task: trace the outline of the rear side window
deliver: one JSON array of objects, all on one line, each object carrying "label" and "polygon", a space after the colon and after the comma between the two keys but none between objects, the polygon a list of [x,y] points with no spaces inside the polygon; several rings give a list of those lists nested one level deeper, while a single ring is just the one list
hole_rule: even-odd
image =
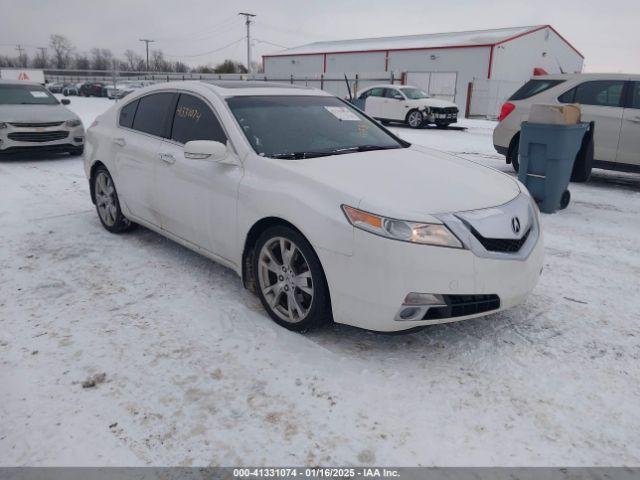
[{"label": "rear side window", "polygon": [[564,82],[564,80],[547,80],[541,79],[539,80],[530,80],[513,94],[509,99],[511,101],[523,100],[534,96],[558,85]]},{"label": "rear side window", "polygon": [[583,83],[563,94],[557,99],[562,103],[576,103],[586,105],[602,106],[617,107],[621,106],[621,102],[624,84],[624,81],[614,81],[604,80],[602,81],[592,81]]},{"label": "rear side window", "polygon": [[226,136],[219,122],[210,107],[203,101],[191,95],[181,94],[174,115],[171,139],[183,144],[193,140],[211,140],[226,143]]},{"label": "rear side window", "polygon": [[132,127],[135,114],[139,101],[140,100],[136,100],[126,105],[121,109],[119,119],[119,125],[128,128]]},{"label": "rear side window", "polygon": [[174,93],[163,92],[145,96],[140,99],[133,123],[133,129],[156,136],[164,136],[167,123],[167,117],[174,100]]}]

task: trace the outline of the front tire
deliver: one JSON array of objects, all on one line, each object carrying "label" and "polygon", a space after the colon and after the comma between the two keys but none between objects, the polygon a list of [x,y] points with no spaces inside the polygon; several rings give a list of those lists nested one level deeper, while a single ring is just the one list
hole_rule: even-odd
[{"label": "front tire", "polygon": [[93,183],[94,195],[97,213],[100,220],[105,229],[112,233],[121,233],[133,229],[136,225],[124,216],[119,205],[119,201],[113,180],[109,172],[103,165],[97,168],[93,178]]},{"label": "front tire", "polygon": [[330,312],[328,288],[319,259],[308,241],[297,230],[284,226],[273,226],[261,234],[257,241],[253,261],[257,291],[262,304],[274,321],[285,328],[295,331],[305,331],[326,323],[331,317]]},{"label": "front tire", "polygon": [[422,113],[418,110],[411,110],[406,117],[406,123],[412,128],[416,129],[421,127],[424,121],[424,117]]}]

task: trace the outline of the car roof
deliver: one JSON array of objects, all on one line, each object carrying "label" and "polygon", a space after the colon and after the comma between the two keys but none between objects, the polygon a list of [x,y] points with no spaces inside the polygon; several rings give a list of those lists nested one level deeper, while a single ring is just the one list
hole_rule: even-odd
[{"label": "car roof", "polygon": [[546,79],[553,80],[571,80],[575,79],[594,80],[625,80],[629,79],[634,80],[640,80],[640,74],[608,73],[574,73],[572,74],[550,74],[531,77],[532,80]]},{"label": "car roof", "polygon": [[37,86],[41,87],[42,85],[41,84],[37,82],[20,80],[4,79],[0,79],[0,84],[5,84],[22,85]]},{"label": "car roof", "polygon": [[184,81],[175,81],[163,83],[158,83],[143,90],[147,92],[158,90],[175,88],[176,89],[194,87],[204,87],[221,97],[249,96],[264,95],[280,95],[331,96],[331,94],[315,88],[284,83],[257,81],[218,81],[196,80],[188,80]]}]

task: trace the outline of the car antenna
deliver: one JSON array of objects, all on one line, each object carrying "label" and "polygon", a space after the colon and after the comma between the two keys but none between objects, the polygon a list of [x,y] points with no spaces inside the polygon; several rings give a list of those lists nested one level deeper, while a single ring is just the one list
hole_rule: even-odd
[{"label": "car antenna", "polygon": [[351,101],[352,103],[353,99],[349,82],[347,78],[346,72],[345,74],[344,72],[344,76],[348,92],[349,96],[350,103]]}]

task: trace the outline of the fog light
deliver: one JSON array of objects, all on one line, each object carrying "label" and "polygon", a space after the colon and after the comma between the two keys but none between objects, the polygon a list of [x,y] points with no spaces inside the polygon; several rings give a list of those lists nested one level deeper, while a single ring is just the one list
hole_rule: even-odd
[{"label": "fog light", "polygon": [[399,314],[399,317],[404,320],[409,319],[415,316],[419,311],[419,309],[415,307],[408,307],[402,309]]},{"label": "fog light", "polygon": [[422,293],[418,293],[412,292],[407,295],[404,300],[403,305],[419,305],[442,306],[446,306],[443,296],[438,294]]}]

